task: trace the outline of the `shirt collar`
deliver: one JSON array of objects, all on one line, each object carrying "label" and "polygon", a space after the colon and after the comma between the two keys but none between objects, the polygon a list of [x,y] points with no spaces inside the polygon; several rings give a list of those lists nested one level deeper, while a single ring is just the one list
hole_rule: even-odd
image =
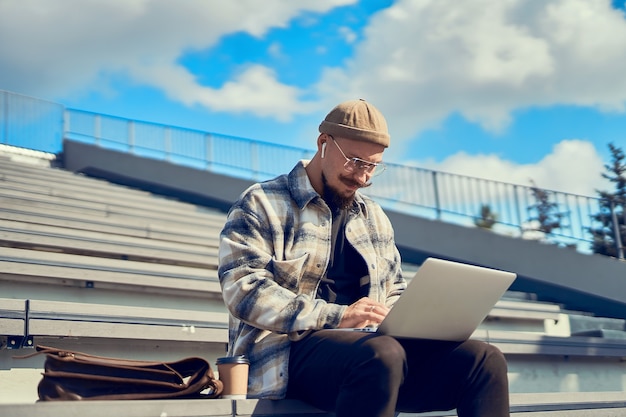
[{"label": "shirt collar", "polygon": [[[300,160],[288,175],[289,190],[296,203],[301,210],[305,208],[310,203],[315,199],[321,197],[315,190],[311,184],[306,171],[305,168],[310,161],[308,160]],[[350,211],[356,214],[360,212],[367,217],[367,211],[365,202],[362,195],[357,191],[355,195],[355,199]]]}]

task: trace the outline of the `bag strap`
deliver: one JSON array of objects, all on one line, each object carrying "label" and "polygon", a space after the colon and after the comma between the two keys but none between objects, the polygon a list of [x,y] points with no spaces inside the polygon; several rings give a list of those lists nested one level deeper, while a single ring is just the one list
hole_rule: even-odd
[{"label": "bag strap", "polygon": [[29,356],[33,356],[39,354],[45,354],[55,356],[61,358],[72,358],[76,360],[102,364],[105,365],[117,365],[140,366],[161,365],[165,365],[165,362],[156,361],[136,360],[120,358],[101,356],[86,353],[78,351],[63,349],[41,345],[37,345],[36,348],[37,352]]}]

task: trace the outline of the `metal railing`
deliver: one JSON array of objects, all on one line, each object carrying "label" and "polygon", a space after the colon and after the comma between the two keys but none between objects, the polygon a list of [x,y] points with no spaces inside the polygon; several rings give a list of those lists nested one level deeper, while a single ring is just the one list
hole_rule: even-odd
[{"label": "metal railing", "polygon": [[99,146],[144,157],[163,160],[173,163],[247,179],[260,180],[266,179],[291,169],[295,161],[313,155],[310,150],[267,143],[225,135],[147,122],[132,120],[67,108],[65,119],[65,139],[95,144]]},{"label": "metal railing", "polygon": [[54,153],[59,152],[64,130],[63,121],[65,109],[63,105],[22,95],[4,91],[0,91],[0,144],[32,149],[44,152]]},{"label": "metal railing", "polygon": [[[62,138],[94,144],[106,148],[251,180],[260,181],[289,171],[298,159],[309,159],[313,154],[312,150],[280,145],[189,129],[105,115],[73,109],[65,109],[60,105],[5,92],[2,95],[1,143],[56,153],[62,149]],[[590,230],[600,226],[595,216],[606,211],[600,198],[540,189],[524,185],[507,183],[396,164],[388,164],[388,170],[363,192],[379,200],[384,207],[408,214],[471,226],[481,222],[495,232],[526,238],[536,239],[574,247],[583,252],[590,252],[593,239]],[[549,196],[551,216],[558,221],[558,227],[548,230],[541,224],[537,210],[537,189]],[[623,248],[619,236],[617,222],[613,222],[617,256],[623,259]],[[606,216],[614,216],[616,212],[610,211]]]},{"label": "metal railing", "polygon": [[[386,201],[386,206],[404,212],[443,221],[474,226],[482,222],[495,231],[507,235],[553,242],[569,246],[574,245],[583,251],[589,251],[584,245],[590,245],[592,241],[589,229],[597,226],[592,217],[601,211],[601,200],[597,198],[478,178],[419,168],[391,164],[383,176],[376,178],[377,182],[366,192]],[[540,215],[537,209],[537,189],[550,196],[550,208],[549,217],[561,225],[548,232],[539,220]],[[485,206],[491,217],[483,218],[482,213]]]}]

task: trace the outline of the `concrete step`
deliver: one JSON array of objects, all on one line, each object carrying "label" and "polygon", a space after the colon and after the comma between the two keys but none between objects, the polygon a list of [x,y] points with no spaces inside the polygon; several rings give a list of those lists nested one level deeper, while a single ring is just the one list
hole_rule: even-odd
[{"label": "concrete step", "polygon": [[[156,416],[179,417],[215,417],[238,416],[242,417],[299,416],[331,417],[335,414],[324,412],[295,400],[237,400],[215,399],[213,400],[161,400],[127,401],[42,402],[31,404],[0,404],[0,414],[4,417],[20,417],[27,416],[50,417],[87,416],[94,417],[152,417]],[[604,393],[569,393],[511,394],[511,416],[546,417],[626,417],[626,392],[606,392]],[[421,416],[457,416],[454,411],[418,413],[401,413],[398,417]]]}]

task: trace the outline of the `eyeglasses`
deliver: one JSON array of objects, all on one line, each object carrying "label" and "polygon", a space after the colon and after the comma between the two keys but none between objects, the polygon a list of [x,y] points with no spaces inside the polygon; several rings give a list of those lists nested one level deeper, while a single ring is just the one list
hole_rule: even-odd
[{"label": "eyeglasses", "polygon": [[328,135],[332,140],[335,144],[342,155],[346,160],[344,166],[344,170],[349,173],[357,171],[366,173],[372,177],[377,176],[383,173],[386,169],[386,165],[382,162],[378,163],[367,161],[356,157],[348,158],[335,140],[331,135]]}]

